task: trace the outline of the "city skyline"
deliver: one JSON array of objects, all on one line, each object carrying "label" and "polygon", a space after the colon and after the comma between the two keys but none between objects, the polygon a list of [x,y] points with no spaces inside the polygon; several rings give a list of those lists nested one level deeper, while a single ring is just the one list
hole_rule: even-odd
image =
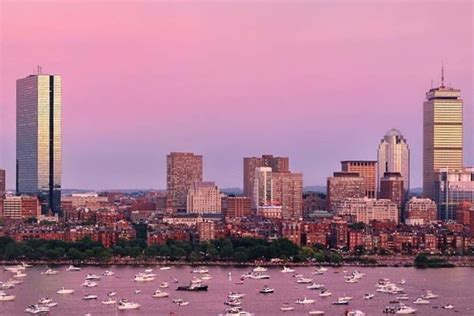
[{"label": "city skyline", "polygon": [[[57,17],[69,9],[58,4],[51,12],[50,4],[30,4],[30,10],[24,11],[21,4],[3,3],[4,65],[1,78],[0,141],[1,145],[0,168],[7,169],[7,189],[13,189],[15,178],[15,80],[27,76],[36,64],[42,64],[46,72],[57,73],[63,76],[63,117],[64,149],[63,188],[95,189],[148,188],[164,189],[166,185],[166,154],[175,151],[195,152],[204,156],[205,180],[213,180],[220,187],[242,187],[242,158],[269,153],[291,158],[291,169],[304,173],[304,185],[323,185],[342,160],[375,160],[380,137],[390,128],[400,129],[411,148],[411,187],[421,187],[422,137],[421,121],[424,96],[433,78],[433,87],[439,86],[441,61],[445,62],[446,82],[460,91],[464,102],[464,166],[474,165],[473,149],[472,70],[472,30],[469,26],[473,4],[467,3],[452,7],[447,4],[414,4],[408,13],[405,4],[386,4],[376,8],[367,4],[343,10],[336,5],[282,4],[274,6],[274,16],[267,16],[264,9],[255,4],[242,4],[239,13],[235,13],[236,4],[207,4],[196,8],[191,5],[123,4],[113,8],[110,18],[94,11],[90,19],[90,27],[115,25],[113,16],[123,13],[125,26],[134,26],[120,38],[107,38],[107,48],[99,44],[109,34],[106,28],[91,35],[87,26],[78,27],[78,18],[89,6],[103,8],[100,4],[75,4],[79,15],[72,15],[67,27],[83,45],[97,44],[91,52],[78,50],[61,32],[53,43],[45,37],[54,25],[46,23],[35,31],[35,23],[47,13]],[[128,62],[121,53],[106,62],[102,59],[154,23],[161,29],[171,30],[169,35],[147,31],[144,36],[157,35],[157,40],[134,49],[130,54],[151,61],[158,57],[165,58],[166,64],[156,61],[142,68],[140,63]],[[317,27],[330,28],[343,16],[350,22],[363,22],[352,29],[335,28],[331,35],[321,34]],[[229,33],[234,40],[241,30],[225,21],[226,17],[243,23],[244,38],[241,46],[232,45],[222,35]],[[317,8],[337,19],[322,19],[315,22],[310,14],[302,14],[309,8]],[[371,30],[371,24],[355,17],[354,10],[376,19],[382,30]],[[168,18],[161,22],[152,22],[159,8],[174,13],[176,21]],[[131,8],[139,11],[143,20],[140,24],[125,12]],[[368,40],[364,48],[349,46],[349,36],[360,42]],[[412,53],[383,47],[387,43],[411,49]],[[63,48],[56,54],[50,54],[56,44]],[[220,47],[212,45],[214,36],[219,37]],[[436,23],[440,17],[449,19],[450,23]],[[399,25],[402,11],[407,24]],[[192,40],[193,35],[202,40],[204,45]],[[157,80],[151,85],[143,82],[152,78]],[[83,63],[91,74],[84,76]],[[18,23],[26,20],[32,21],[19,27]],[[384,60],[373,60],[375,56],[385,56]],[[342,54],[351,47],[351,55]],[[439,47],[440,37],[446,47]]]}]

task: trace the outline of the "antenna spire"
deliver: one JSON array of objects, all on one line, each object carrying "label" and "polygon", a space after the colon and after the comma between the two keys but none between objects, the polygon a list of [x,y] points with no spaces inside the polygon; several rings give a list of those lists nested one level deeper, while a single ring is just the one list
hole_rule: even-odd
[{"label": "antenna spire", "polygon": [[444,87],[444,62],[442,62],[441,73],[441,87],[445,88]]}]

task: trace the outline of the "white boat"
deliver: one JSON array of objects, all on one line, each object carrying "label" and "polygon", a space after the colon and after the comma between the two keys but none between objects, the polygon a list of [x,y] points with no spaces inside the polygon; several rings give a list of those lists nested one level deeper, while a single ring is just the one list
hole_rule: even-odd
[{"label": "white boat", "polygon": [[85,278],[85,280],[93,281],[96,280],[100,280],[101,278],[100,276],[93,274],[87,274]]},{"label": "white boat", "polygon": [[14,285],[17,285],[23,283],[23,281],[21,280],[14,279],[10,279],[6,282]]},{"label": "white boat", "polygon": [[348,310],[350,311],[346,311],[345,314],[347,316],[365,316],[365,313],[360,310]]},{"label": "white boat", "polygon": [[308,284],[313,282],[314,281],[310,278],[302,277],[300,279],[299,277],[296,281],[297,283],[302,284]]},{"label": "white boat", "polygon": [[168,288],[169,286],[170,285],[166,282],[162,282],[160,285],[160,288]]},{"label": "white boat", "polygon": [[228,298],[232,300],[237,299],[243,298],[245,295],[244,293],[236,292],[229,292],[228,294]]},{"label": "white boat", "polygon": [[97,287],[98,285],[98,283],[91,281],[86,280],[82,285],[81,283],[81,286],[89,288],[93,287]]},{"label": "white boat", "polygon": [[202,280],[211,280],[213,277],[211,275],[207,274],[203,275],[201,277]]},{"label": "white boat", "polygon": [[19,271],[17,271],[15,275],[12,276],[15,278],[22,278],[27,277],[27,274],[23,272]]},{"label": "white boat", "polygon": [[4,290],[6,289],[10,289],[14,288],[15,284],[11,282],[7,281],[8,282],[0,282],[0,289]]},{"label": "white boat", "polygon": [[152,295],[153,298],[164,298],[169,296],[170,295],[166,292],[160,290],[156,290]]},{"label": "white boat", "polygon": [[95,300],[99,297],[97,295],[87,294],[89,295],[85,295],[83,298],[83,300]]},{"label": "white boat", "polygon": [[403,285],[404,284],[406,283],[405,279],[401,279],[399,282],[399,284]]},{"label": "white boat", "polygon": [[447,310],[454,309],[454,306],[452,304],[449,304],[445,305],[441,308],[445,309],[449,309]]},{"label": "white boat", "polygon": [[268,270],[267,268],[259,266],[256,267],[252,269],[254,270],[251,271],[256,272],[267,272]]},{"label": "white boat", "polygon": [[363,296],[364,300],[369,300],[374,298],[375,296],[375,295],[371,293],[367,293]]},{"label": "white boat", "polygon": [[80,267],[76,267],[72,265],[70,265],[67,269],[67,271],[73,272],[74,271],[81,271],[81,268]]},{"label": "white boat", "polygon": [[358,279],[351,277],[352,278],[348,278],[344,281],[347,283],[357,283],[358,281]]},{"label": "white boat", "polygon": [[116,274],[112,271],[108,270],[105,271],[101,274],[104,276],[112,276]]},{"label": "white boat", "polygon": [[336,301],[331,304],[336,305],[347,305],[349,304],[349,300],[344,299],[343,297],[339,297]]},{"label": "white boat", "polygon": [[49,313],[50,309],[49,307],[45,306],[33,305],[29,305],[25,310],[25,312],[36,315]]},{"label": "white boat", "polygon": [[400,301],[407,300],[409,300],[409,298],[407,294],[402,294],[404,295],[397,296],[396,299]]},{"label": "white boat", "polygon": [[231,308],[232,309],[227,310],[225,314],[219,314],[219,316],[254,316],[254,314],[246,311],[240,310],[235,310]]},{"label": "white boat", "polygon": [[296,304],[314,304],[315,302],[315,300],[313,299],[309,299],[305,297],[302,299],[298,299],[296,302]]},{"label": "white boat", "polygon": [[116,299],[110,298],[110,296],[107,300],[103,301],[101,301],[101,304],[106,305],[115,305],[117,303]]},{"label": "white boat", "polygon": [[285,312],[286,311],[293,311],[295,308],[288,303],[284,303],[280,308],[280,310]]},{"label": "white boat", "polygon": [[139,289],[135,289],[134,292],[134,294],[140,294],[141,292],[141,290]]},{"label": "white boat", "polygon": [[134,277],[134,281],[137,282],[151,282],[155,280],[155,277],[153,276],[137,275]]},{"label": "white boat", "polygon": [[396,314],[414,314],[417,310],[413,308],[408,306],[403,305],[396,309],[395,315]]},{"label": "white boat", "polygon": [[341,297],[340,298],[340,299],[350,301],[354,298],[350,296],[343,296]]},{"label": "white boat", "polygon": [[117,309],[120,310],[130,310],[139,309],[141,306],[141,304],[132,302],[128,302],[127,300],[123,299],[121,300],[120,300],[117,306]]},{"label": "white boat", "polygon": [[113,297],[117,295],[117,293],[112,291],[107,294],[109,298],[110,297]]},{"label": "white boat", "polygon": [[239,307],[242,303],[243,302],[239,299],[230,299],[232,300],[225,301],[224,304],[230,306],[235,307]]},{"label": "white boat", "polygon": [[300,273],[296,273],[298,274],[294,274],[293,277],[296,278],[300,278],[304,277],[304,275]]},{"label": "white boat", "polygon": [[55,307],[59,304],[56,302],[48,302],[50,303],[42,304],[38,304],[41,306],[51,307]]},{"label": "white boat", "polygon": [[43,275],[54,275],[58,274],[58,271],[48,268],[46,271],[41,273]]},{"label": "white boat", "polygon": [[0,291],[0,301],[11,301],[15,300],[16,296],[11,294],[8,294],[2,291],[1,293]]},{"label": "white boat", "polygon": [[274,292],[274,289],[267,286],[264,286],[259,292],[259,293],[264,294],[270,294]]},{"label": "white boat", "polygon": [[324,288],[324,285],[316,283],[312,283],[311,285],[307,286],[307,289],[314,290],[318,290]]},{"label": "white boat", "polygon": [[294,269],[286,267],[285,265],[281,271],[283,273],[294,273],[295,271]]},{"label": "white boat", "polygon": [[324,311],[316,310],[311,310],[313,311],[309,311],[308,314],[310,315],[314,315],[321,316],[325,314],[325,312]]},{"label": "white boat", "polygon": [[152,273],[153,271],[153,269],[145,269],[145,273]]},{"label": "white boat", "polygon": [[179,306],[185,306],[189,305],[189,301],[186,301],[182,299],[174,299],[173,302],[174,303]]},{"label": "white boat", "polygon": [[40,298],[38,301],[38,304],[47,304],[53,301],[52,300],[51,298],[42,297],[44,298]]},{"label": "white boat", "polygon": [[323,289],[319,295],[321,297],[327,297],[332,295],[332,294],[329,290],[325,289]]},{"label": "white boat", "polygon": [[430,301],[421,297],[419,297],[412,303],[419,305],[423,305],[430,304]]},{"label": "white boat", "polygon": [[165,270],[169,270],[172,268],[168,266],[163,266],[165,267],[160,267],[160,270],[164,271]]},{"label": "white boat", "polygon": [[432,291],[428,290],[426,295],[423,296],[423,298],[428,300],[431,299],[435,299],[439,297],[439,295],[433,293]]},{"label": "white boat", "polygon": [[71,294],[75,292],[75,290],[71,289],[67,289],[63,287],[60,289],[55,293],[60,294]]},{"label": "white boat", "polygon": [[210,271],[206,268],[204,267],[200,267],[198,268],[193,270],[192,273],[199,274],[205,274],[209,272]]}]

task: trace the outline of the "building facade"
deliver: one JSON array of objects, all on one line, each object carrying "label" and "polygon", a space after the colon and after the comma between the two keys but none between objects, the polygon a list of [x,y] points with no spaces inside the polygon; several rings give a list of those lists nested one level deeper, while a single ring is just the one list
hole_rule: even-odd
[{"label": "building facade", "polygon": [[0,169],[0,198],[4,196],[6,192],[6,171],[4,169]]},{"label": "building facade", "polygon": [[369,198],[376,198],[376,180],[377,168],[376,170],[377,162],[375,161],[353,160],[355,161],[341,161],[341,168],[342,172],[357,172],[360,176],[364,178],[365,184],[365,191],[366,189],[365,195]]},{"label": "building facade", "polygon": [[217,187],[214,182],[194,182],[188,192],[187,197],[187,213],[197,213],[201,214],[206,213],[222,213],[222,195]]},{"label": "building facade", "polygon": [[16,87],[16,186],[17,194],[38,194],[41,198],[43,213],[51,211],[56,214],[60,212],[62,163],[61,110],[62,101],[61,88],[61,76],[54,75],[36,74],[17,80]]},{"label": "building facade", "polygon": [[463,167],[463,101],[460,97],[460,90],[444,86],[444,76],[442,75],[441,87],[431,89],[426,95],[423,110],[423,195],[435,200],[435,185],[436,177],[435,173],[441,168],[460,169]]},{"label": "building facade", "polygon": [[243,160],[243,195],[249,197],[253,200],[255,177],[255,172],[256,168],[263,167],[269,167],[274,172],[289,172],[289,157],[275,157],[272,155],[264,155],[260,157],[245,157]]},{"label": "building facade", "polygon": [[254,179],[254,183],[253,188],[254,192],[252,195],[253,199],[252,200],[252,208],[256,209],[260,206],[268,206],[272,205],[273,201],[273,194],[272,171],[272,167],[257,167],[255,170]]},{"label": "building facade", "polygon": [[237,218],[250,216],[252,212],[251,203],[251,201],[249,197],[239,196],[237,197],[226,197],[226,217],[233,218]]},{"label": "building facade", "polygon": [[474,167],[469,168],[454,169],[444,168],[439,169],[435,176],[435,201],[438,206],[438,219],[445,220],[456,219],[456,215],[461,202],[474,202]]},{"label": "building facade", "polygon": [[335,172],[333,177],[328,177],[327,184],[327,210],[330,212],[334,212],[333,206],[343,199],[346,198],[361,198],[365,197],[366,191],[365,186],[366,180],[360,176],[358,172]]},{"label": "building facade", "polygon": [[5,219],[18,220],[32,218],[38,218],[41,214],[41,205],[39,200],[37,196],[8,196],[4,199],[3,206],[3,218]]},{"label": "building facade", "polygon": [[200,155],[196,155],[192,153],[183,153],[171,152],[167,157],[167,205],[173,212],[182,211],[186,211],[187,207],[186,207],[188,191],[194,182],[202,182],[203,174],[203,157]]},{"label": "building facade", "polygon": [[386,199],[371,199],[364,197],[366,198],[347,198],[340,201],[334,206],[335,214],[339,216],[343,216],[354,217],[356,222],[361,222],[368,224],[372,221],[390,221],[398,223],[399,219],[398,208],[394,202]]},{"label": "building facade", "polygon": [[412,197],[407,203],[405,209],[405,223],[409,225],[421,225],[428,224],[437,220],[437,207],[436,203],[432,200],[428,198],[422,198]]},{"label": "building facade", "polygon": [[403,179],[405,195],[407,199],[410,188],[410,150],[406,140],[399,130],[395,129],[392,129],[387,132],[379,145],[377,153],[377,178],[376,182],[377,186],[377,195],[380,191],[380,182],[386,172],[398,172]]},{"label": "building facade", "polygon": [[286,173],[273,172],[271,175],[272,177],[273,205],[282,206],[282,217],[285,219],[298,219],[302,217],[303,203],[303,175],[299,173],[284,172]]},{"label": "building facade", "polygon": [[380,188],[379,199],[388,199],[397,204],[397,206],[401,212],[401,220],[402,222],[404,217],[403,210],[405,206],[405,201],[406,193],[404,185],[404,179],[399,172],[385,172],[383,177],[380,180]]}]

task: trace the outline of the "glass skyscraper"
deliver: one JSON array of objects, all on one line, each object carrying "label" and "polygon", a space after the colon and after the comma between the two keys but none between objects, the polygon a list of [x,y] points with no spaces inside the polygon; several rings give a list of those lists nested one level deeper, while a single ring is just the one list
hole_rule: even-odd
[{"label": "glass skyscraper", "polygon": [[46,213],[51,210],[55,214],[60,212],[61,180],[62,171],[61,164],[61,77],[57,75],[36,74],[17,80],[16,91],[17,112],[16,123],[16,188],[17,194],[38,194],[42,203],[42,212]]}]

